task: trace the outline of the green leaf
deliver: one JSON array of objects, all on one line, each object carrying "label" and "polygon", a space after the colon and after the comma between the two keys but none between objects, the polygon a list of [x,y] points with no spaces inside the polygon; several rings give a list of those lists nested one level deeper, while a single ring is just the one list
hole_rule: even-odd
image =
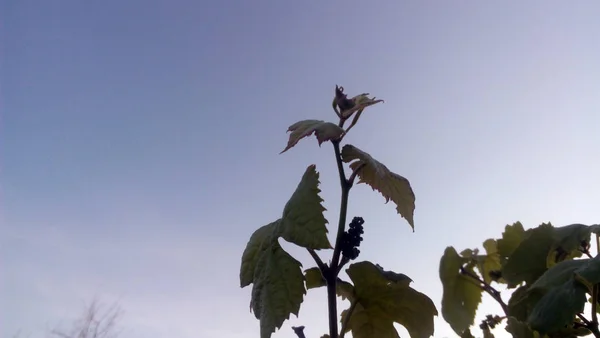
[{"label": "green leaf", "polygon": [[597,256],[592,259],[588,259],[576,260],[577,262],[584,261],[585,263],[580,266],[575,272],[579,280],[583,279],[584,284],[591,289],[592,286],[600,283],[600,256]]},{"label": "green leaf", "polygon": [[575,272],[582,267],[583,267],[588,263],[589,259],[583,259],[579,260],[571,260],[558,263],[546,271],[531,285],[530,290],[539,289],[543,291],[548,291],[552,288],[562,286],[566,282],[572,279]]},{"label": "green leaf", "polygon": [[[453,247],[447,247],[440,261],[439,275],[443,286],[442,311],[442,316],[450,325],[455,332],[460,336],[473,325],[476,311],[482,297],[482,289],[470,278],[460,273],[460,270],[466,259],[460,257]],[[472,268],[466,268],[471,273],[475,273]]]},{"label": "green leaf", "polygon": [[507,282],[509,287],[513,287],[522,282],[532,283],[547,270],[547,257],[554,243],[554,228],[549,224],[543,224],[538,227],[527,231],[523,240],[513,252],[510,256],[502,271],[502,276]]},{"label": "green leaf", "polygon": [[497,247],[499,255],[506,258],[510,256],[516,249],[524,238],[525,230],[520,222],[517,222],[511,225],[506,225],[505,230],[502,235],[502,238],[497,241]]},{"label": "green leaf", "polygon": [[487,327],[482,330],[483,332],[483,338],[494,338],[494,335],[493,335],[488,327]]},{"label": "green leaf", "polygon": [[310,136],[314,133],[320,146],[324,141],[338,140],[343,135],[344,131],[341,127],[333,123],[320,120],[304,120],[295,123],[288,128],[288,132],[291,132],[286,148],[281,153],[285,152],[297,144],[301,138]]},{"label": "green leaf", "polygon": [[506,331],[510,333],[513,338],[540,338],[540,334],[534,331],[525,323],[520,321],[513,317],[508,317],[507,322]]},{"label": "green leaf", "polygon": [[310,165],[306,170],[299,184],[290,199],[285,205],[281,222],[282,230],[281,236],[286,240],[302,247],[313,249],[330,249],[331,245],[327,237],[328,230],[326,226],[327,221],[323,215],[324,208],[321,203],[323,201],[319,195],[319,176],[314,165]]},{"label": "green leaf", "polygon": [[528,323],[531,328],[542,333],[552,333],[562,329],[567,325],[573,322],[577,313],[583,312],[586,301],[586,288],[572,279],[563,284],[562,286],[553,288],[542,297],[536,305],[528,319]]},{"label": "green leaf", "polygon": [[290,314],[298,315],[301,303],[306,292],[304,284],[304,276],[301,269],[301,263],[288,254],[275,239],[259,258],[254,272],[251,306],[256,318],[260,320],[261,338],[270,338],[275,329],[279,329],[285,320],[289,318]]},{"label": "green leaf", "polygon": [[463,332],[460,336],[462,338],[475,338],[472,334],[468,328],[467,330]]},{"label": "green leaf", "polygon": [[242,288],[252,283],[254,276],[257,263],[260,256],[271,244],[275,240],[276,240],[280,230],[279,226],[281,219],[261,227],[253,233],[243,253],[240,274],[240,284]]},{"label": "green leaf", "polygon": [[349,167],[355,171],[360,179],[358,183],[366,183],[374,190],[379,191],[388,203],[391,199],[396,205],[396,210],[402,217],[406,219],[414,232],[414,220],[415,196],[409,181],[405,178],[392,172],[384,165],[372,157],[367,153],[351,145],[347,144],[342,149],[341,155],[344,162],[352,162]]},{"label": "green leaf", "polygon": [[[377,307],[372,307],[365,309],[361,304],[357,304],[352,313],[345,331],[346,332],[352,331],[352,338],[371,338],[375,337],[380,338],[400,338],[393,324],[393,321],[388,318],[386,311]],[[348,315],[348,310],[344,310],[341,315],[343,323]]]},{"label": "green leaf", "polygon": [[487,255],[481,255],[477,256],[478,268],[482,276],[484,281],[489,284],[493,280],[497,279],[492,277],[492,272],[496,272],[501,271],[502,267],[500,260],[500,256],[497,249],[497,242],[492,239],[488,239],[482,244],[486,250]]},{"label": "green leaf", "polygon": [[530,287],[527,284],[516,289],[512,294],[507,305],[508,305],[508,315],[513,317],[519,321],[525,322],[529,316],[536,304],[541,298],[545,294],[544,290],[540,289],[529,290]]},{"label": "green leaf", "polygon": [[326,281],[322,275],[321,271],[318,267],[315,267],[305,270],[305,276],[306,288],[309,289],[317,288],[321,287],[326,286]]},{"label": "green leaf", "polygon": [[552,254],[548,258],[550,264],[552,264],[568,259],[576,258],[581,256],[581,249],[589,247],[590,237],[592,229],[591,227],[583,224],[572,224],[566,226],[554,228],[554,235],[555,241]]},{"label": "green leaf", "polygon": [[[403,275],[388,272],[370,262],[364,261],[350,265],[346,272],[354,284],[354,289],[357,301],[364,308],[365,314],[357,315],[357,319],[352,315],[350,321],[352,323],[351,327],[356,327],[356,321],[363,320],[372,328],[382,328],[381,338],[393,331],[384,331],[389,327],[393,328],[393,321],[405,327],[412,338],[424,338],[432,336],[434,332],[434,318],[438,313],[433,302],[425,295],[413,289],[409,285],[411,279]],[[353,337],[367,337],[359,335],[364,331],[357,332],[353,331]],[[368,337],[379,337],[377,334]]]}]

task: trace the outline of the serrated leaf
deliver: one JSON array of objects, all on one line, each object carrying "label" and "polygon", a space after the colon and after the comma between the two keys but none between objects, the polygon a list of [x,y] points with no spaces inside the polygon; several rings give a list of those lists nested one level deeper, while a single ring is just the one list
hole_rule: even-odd
[{"label": "serrated leaf", "polygon": [[586,301],[586,288],[572,279],[560,286],[553,288],[544,295],[537,303],[528,319],[528,323],[531,328],[542,333],[552,333],[562,329],[567,325],[573,322],[577,313],[583,312]]},{"label": "serrated leaf", "polygon": [[374,190],[379,191],[388,203],[391,199],[396,205],[396,210],[402,217],[406,219],[414,232],[414,220],[415,196],[409,181],[405,178],[397,174],[392,172],[384,165],[372,157],[367,153],[351,145],[347,144],[343,148],[341,153],[342,159],[346,163],[350,162],[350,169],[357,171],[357,175],[360,179],[358,183],[366,183]]},{"label": "serrated leaf", "polygon": [[[363,307],[366,312],[365,317],[372,321],[368,324],[377,327],[393,327],[393,321],[405,327],[412,338],[424,338],[432,336],[434,332],[434,318],[438,313],[433,302],[425,295],[409,287],[410,281],[408,277],[397,277],[405,275],[387,273],[381,268],[370,262],[365,261],[356,263],[350,265],[346,272],[354,284],[354,289],[358,303]],[[356,320],[353,314],[350,320],[354,326]],[[360,337],[355,334],[353,330],[353,337]],[[391,335],[391,331],[384,331]]]},{"label": "serrated leaf", "polygon": [[506,331],[510,333],[513,338],[540,338],[540,334],[531,329],[526,323],[520,321],[513,317],[508,317],[507,322]]},{"label": "serrated leaf", "polygon": [[506,280],[509,287],[513,287],[522,282],[532,283],[547,270],[547,257],[554,243],[554,228],[549,224],[543,224],[538,227],[527,231],[524,238],[510,256],[502,271],[502,277]]},{"label": "serrated leaf", "polygon": [[314,133],[320,146],[324,141],[338,140],[343,135],[344,131],[341,127],[333,123],[320,120],[303,120],[293,124],[288,128],[288,132],[291,132],[286,148],[281,153],[285,152],[297,144],[302,138],[310,136]]},{"label": "serrated leaf", "polygon": [[[460,336],[473,325],[476,311],[482,297],[482,289],[468,277],[460,273],[460,269],[467,259],[461,258],[453,247],[447,247],[440,261],[439,273],[440,279],[443,285],[442,312],[442,316],[450,325],[455,332]],[[473,267],[464,267],[470,272],[474,274]]]},{"label": "serrated leaf", "polygon": [[326,281],[322,275],[321,271],[318,267],[315,267],[305,270],[305,278],[306,288],[309,289],[317,288],[322,287],[327,285]]},{"label": "serrated leaf", "polygon": [[255,269],[252,294],[251,307],[256,317],[260,322],[261,338],[270,338],[272,333],[281,327],[284,321],[292,314],[297,316],[306,291],[304,284],[304,276],[301,269],[301,263],[288,254],[276,241],[272,241],[270,246],[261,253]]},{"label": "serrated leaf", "polygon": [[281,235],[285,240],[305,248],[312,249],[330,249],[331,245],[327,237],[328,231],[326,225],[328,222],[323,215],[323,211],[327,210],[321,204],[323,201],[319,195],[319,175],[316,171],[315,165],[310,165],[306,170],[294,193],[284,207],[281,224]]},{"label": "serrated leaf", "polygon": [[[400,338],[393,324],[393,321],[388,318],[384,310],[377,307],[373,307],[366,309],[360,304],[357,304],[348,322],[345,332],[352,331],[352,338],[371,338],[375,337],[380,338]],[[341,315],[342,321],[343,323],[346,319],[348,315],[348,310],[344,310]]]},{"label": "serrated leaf", "polygon": [[522,224],[519,221],[511,225],[506,225],[505,230],[502,235],[502,238],[497,241],[497,247],[499,255],[506,258],[510,256],[516,249],[524,238],[525,231]]},{"label": "serrated leaf", "polygon": [[281,219],[261,227],[254,232],[250,238],[244,251],[242,256],[242,260],[240,272],[240,284],[242,288],[251,284],[254,278],[255,271],[258,260],[262,252],[263,252],[270,246],[272,241],[276,240],[280,230],[279,226]]},{"label": "serrated leaf", "polygon": [[493,280],[497,279],[492,277],[492,272],[500,271],[502,267],[500,260],[500,256],[497,249],[497,242],[492,239],[487,239],[483,244],[486,251],[486,255],[481,255],[477,256],[478,268],[482,276],[484,281],[489,284]]}]

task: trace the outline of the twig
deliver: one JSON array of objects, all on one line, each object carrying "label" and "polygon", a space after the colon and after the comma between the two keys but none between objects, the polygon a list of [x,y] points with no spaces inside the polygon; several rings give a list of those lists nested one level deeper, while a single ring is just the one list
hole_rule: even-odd
[{"label": "twig", "polygon": [[358,303],[358,301],[356,299],[352,301],[345,318],[342,324],[340,333],[339,338],[343,338],[347,329],[348,324],[353,312],[355,308]]},{"label": "twig", "polygon": [[473,279],[478,282],[480,287],[489,294],[495,300],[500,304],[506,316],[508,316],[508,307],[506,303],[502,300],[500,292],[491,286],[483,280],[478,276],[472,273],[461,267],[460,269],[460,273],[469,277]]},{"label": "twig", "polygon": [[317,265],[321,271],[322,274],[325,274],[327,269],[327,266],[323,262],[314,249],[307,248],[307,250],[312,257],[315,261]]},{"label": "twig", "polygon": [[300,326],[298,327],[292,327],[292,328],[297,336],[299,337],[297,338],[306,338],[306,337],[303,331],[305,327],[304,326]]}]

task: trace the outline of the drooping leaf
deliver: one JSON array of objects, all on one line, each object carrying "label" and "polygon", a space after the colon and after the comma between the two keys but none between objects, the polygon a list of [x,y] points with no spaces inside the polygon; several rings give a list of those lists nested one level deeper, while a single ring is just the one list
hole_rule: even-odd
[{"label": "drooping leaf", "polygon": [[392,172],[384,165],[372,157],[367,153],[351,145],[347,144],[343,148],[341,153],[343,161],[347,163],[351,161],[350,166],[352,170],[357,171],[357,175],[360,179],[358,183],[367,183],[372,189],[380,192],[388,203],[391,199],[396,205],[396,210],[402,217],[406,219],[414,232],[414,220],[415,196],[409,181],[405,178],[397,174]]},{"label": "drooping leaf", "polygon": [[270,246],[261,253],[255,268],[253,283],[251,306],[256,318],[260,320],[261,338],[270,338],[272,333],[281,327],[284,321],[292,314],[297,316],[306,291],[304,284],[304,276],[301,269],[301,263],[288,254],[276,241],[272,241]]},{"label": "drooping leaf", "polygon": [[[443,286],[442,311],[442,316],[450,325],[455,332],[460,336],[473,325],[476,311],[482,297],[482,290],[472,279],[460,273],[460,269],[467,259],[461,258],[453,247],[447,247],[440,261],[439,275]],[[466,267],[470,273],[475,274],[472,268]]]},{"label": "drooping leaf", "polygon": [[508,317],[507,322],[506,331],[510,333],[513,338],[539,338],[541,337],[539,333],[534,331],[524,322],[522,322],[513,317]]},{"label": "drooping leaf", "polygon": [[546,271],[531,285],[530,290],[539,289],[544,292],[556,287],[562,286],[566,282],[572,279],[575,272],[582,267],[583,267],[588,263],[589,259],[582,259],[580,260],[571,260],[558,263]]},{"label": "drooping leaf", "polygon": [[353,103],[353,106],[349,109],[339,111],[344,118],[348,118],[357,112],[361,112],[363,110],[367,107],[385,101],[380,99],[376,99],[375,97],[371,98],[368,97],[369,93],[364,93],[357,95],[350,99]]},{"label": "drooping leaf", "polygon": [[579,280],[591,289],[591,286],[595,285],[600,283],[600,256],[596,255],[593,259],[586,259],[576,260],[576,262],[584,261],[585,263],[580,266],[575,272]]},{"label": "drooping leaf", "polygon": [[[393,321],[388,318],[386,311],[376,307],[372,307],[365,309],[359,302],[355,307],[348,322],[345,332],[352,331],[352,338],[371,338],[375,337],[380,338],[400,338],[393,324]],[[348,315],[348,310],[344,310],[341,315],[341,320],[343,323]]]},{"label": "drooping leaf", "polygon": [[[434,332],[434,317],[438,315],[437,309],[431,299],[410,287],[410,279],[399,274],[386,273],[383,269],[369,262],[364,261],[350,265],[346,272],[354,284],[354,290],[358,302],[365,310],[364,318],[358,316],[369,323],[371,327],[386,328],[393,327],[393,321],[405,327],[412,338],[424,338],[432,336]],[[354,326],[359,319],[355,319],[353,314],[350,320]],[[364,337],[359,335],[353,331],[353,337]],[[391,334],[392,331],[385,331],[385,334]],[[375,334],[367,337],[380,337]]]},{"label": "drooping leaf", "polygon": [[321,271],[318,267],[315,267],[305,270],[305,276],[306,288],[309,289],[317,288],[321,287],[326,286],[326,281],[322,275]]},{"label": "drooping leaf", "polygon": [[506,258],[510,256],[516,249],[524,238],[525,231],[522,224],[519,221],[511,225],[506,225],[505,230],[502,235],[502,238],[497,241],[497,246],[498,252],[500,256]]},{"label": "drooping leaf", "polygon": [[528,319],[528,323],[531,328],[542,333],[552,333],[562,329],[567,325],[574,321],[576,314],[583,311],[586,300],[586,288],[572,279],[558,287],[554,287],[543,296],[537,303]]},{"label": "drooping leaf", "polygon": [[243,253],[240,274],[240,284],[242,288],[251,284],[254,278],[255,270],[260,255],[270,246],[272,241],[276,240],[280,229],[279,227],[281,219],[257,229],[252,235]]},{"label": "drooping leaf", "polygon": [[284,208],[281,224],[282,230],[281,236],[286,240],[302,247],[313,249],[327,249],[331,248],[327,235],[328,231],[326,226],[327,221],[323,215],[324,208],[321,203],[323,201],[319,195],[319,176],[314,165],[310,165],[305,172],[300,183]]},{"label": "drooping leaf", "polygon": [[303,120],[293,124],[288,128],[288,132],[291,132],[287,146],[281,153],[285,152],[297,144],[300,139],[310,136],[314,133],[320,146],[324,141],[338,140],[344,132],[344,130],[336,124],[319,120]]},{"label": "drooping leaf", "polygon": [[509,287],[513,287],[522,282],[532,283],[547,270],[547,257],[554,243],[554,228],[549,224],[543,224],[538,227],[527,231],[524,238],[510,256],[502,271],[502,276],[507,282]]}]

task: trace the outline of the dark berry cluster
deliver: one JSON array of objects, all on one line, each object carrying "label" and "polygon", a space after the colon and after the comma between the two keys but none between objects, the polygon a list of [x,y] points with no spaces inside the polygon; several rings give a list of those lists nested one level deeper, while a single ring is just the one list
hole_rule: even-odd
[{"label": "dark berry cluster", "polygon": [[344,232],[342,239],[342,255],[348,259],[353,260],[357,258],[360,252],[358,248],[360,245],[360,243],[363,239],[361,235],[364,233],[363,225],[364,221],[362,217],[354,217],[352,221],[349,225],[348,231]]}]

